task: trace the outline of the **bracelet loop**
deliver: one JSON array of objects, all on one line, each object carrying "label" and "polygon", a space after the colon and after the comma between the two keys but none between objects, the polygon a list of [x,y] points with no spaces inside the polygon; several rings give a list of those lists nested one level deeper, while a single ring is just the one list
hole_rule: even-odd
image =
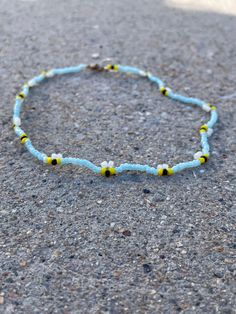
[{"label": "bracelet loop", "polygon": [[[213,125],[217,122],[218,118],[216,107],[199,99],[187,97],[181,95],[173,92],[170,88],[166,86],[162,80],[148,72],[139,69],[134,67],[126,66],[115,64],[109,64],[105,65],[93,64],[88,65],[84,64],[77,65],[79,66],[54,69],[47,71],[42,71],[41,74],[31,79],[25,84],[20,92],[16,97],[13,115],[13,127],[16,134],[20,141],[34,157],[43,162],[52,166],[61,165],[72,164],[87,168],[95,173],[99,173],[104,176],[108,177],[125,171],[138,171],[160,176],[169,176],[173,174],[189,168],[197,167],[208,161],[210,154],[210,150],[208,142],[208,138],[213,134]],[[97,166],[88,160],[78,158],[64,157],[60,154],[53,154],[49,156],[36,150],[27,135],[21,127],[21,119],[20,117],[21,107],[31,88],[33,88],[46,79],[59,75],[74,73],[77,73],[86,69],[98,72],[122,72],[122,73],[138,75],[143,78],[146,78],[158,86],[160,93],[164,96],[183,103],[188,104],[196,105],[206,112],[210,113],[210,120],[199,128],[199,132],[201,140],[201,151],[196,152],[193,157],[193,160],[177,164],[171,167],[167,164],[161,164],[157,165],[157,168],[146,165],[125,163],[115,167],[113,161],[105,161],[101,163],[101,166]]]}]

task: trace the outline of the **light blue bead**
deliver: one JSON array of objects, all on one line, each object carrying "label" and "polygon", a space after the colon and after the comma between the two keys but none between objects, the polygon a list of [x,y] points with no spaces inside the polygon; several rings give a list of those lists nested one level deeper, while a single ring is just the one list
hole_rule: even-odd
[{"label": "light blue bead", "polygon": [[139,75],[140,69],[132,67],[126,66],[124,66],[118,65],[118,69],[120,72],[124,72],[134,74]]},{"label": "light blue bead", "polygon": [[174,173],[176,173],[182,171],[182,170],[190,168],[199,166],[201,164],[199,160],[192,160],[194,161],[180,163],[176,165],[173,167],[172,168]]},{"label": "light blue bead", "polygon": [[45,76],[41,74],[33,78],[33,81],[37,82],[35,83],[37,84],[42,82],[45,78]]},{"label": "light blue bead", "polygon": [[44,155],[40,152],[34,148],[30,140],[27,140],[24,145],[25,145],[29,152],[35,157],[39,160],[42,161],[44,161]]},{"label": "light blue bead", "polygon": [[146,167],[145,165],[133,164],[125,163],[123,164],[119,165],[121,166],[116,167],[116,170],[118,173],[124,171],[146,171]]},{"label": "light blue bead", "polygon": [[157,169],[153,167],[148,166],[147,165],[146,172],[150,174],[157,175]]},{"label": "light blue bead", "polygon": [[61,75],[65,73],[64,69],[53,69],[53,73],[56,75]]},{"label": "light blue bead", "polygon": [[19,105],[15,105],[14,110],[14,116],[16,117],[20,117],[20,115],[21,107]]},{"label": "light blue bead", "polygon": [[81,64],[79,65],[74,67],[70,67],[62,68],[54,69],[52,70],[54,74],[58,75],[67,74],[80,72],[82,70],[86,68],[86,65],[85,64]]},{"label": "light blue bead", "polygon": [[124,171],[137,171],[146,172],[152,174],[157,174],[157,169],[153,167],[147,166],[149,165],[144,165],[136,164],[124,163],[126,164],[121,164],[121,165],[115,168],[117,173],[120,173]]},{"label": "light blue bead", "polygon": [[217,110],[212,110],[211,113],[211,117],[207,124],[208,127],[211,128],[212,128],[217,121],[218,119],[218,115],[216,111]]},{"label": "light blue bead", "polygon": [[157,77],[152,75],[149,75],[148,78],[150,81],[156,83],[159,87],[160,88],[164,86],[164,82]]},{"label": "light blue bead", "polygon": [[22,90],[26,97],[28,96],[29,92],[29,87],[27,86],[23,86],[23,90]]},{"label": "light blue bead", "polygon": [[72,158],[68,157],[69,158],[62,158],[61,163],[62,164],[72,164],[87,168],[95,172],[95,173],[99,173],[101,169],[101,167],[97,167],[96,165],[89,161],[85,159]]},{"label": "light blue bead", "polygon": [[15,101],[15,105],[21,106],[23,102],[23,99],[18,99],[18,97]]},{"label": "light blue bead", "polygon": [[208,154],[209,152],[209,148],[210,150],[208,142],[208,137],[206,132],[202,132],[204,133],[201,133],[201,142],[202,150],[204,154]]},{"label": "light blue bead", "polygon": [[20,117],[21,106],[22,102],[20,99],[16,99],[15,105],[14,108],[14,116],[16,117]]},{"label": "light blue bead", "polygon": [[14,129],[17,136],[19,137],[24,133],[26,133],[19,127],[15,127]]},{"label": "light blue bead", "polygon": [[204,102],[198,99],[194,98],[186,97],[179,94],[173,93],[171,90],[168,94],[169,97],[174,100],[179,101],[183,103],[192,104],[194,104],[201,107],[202,106]]}]

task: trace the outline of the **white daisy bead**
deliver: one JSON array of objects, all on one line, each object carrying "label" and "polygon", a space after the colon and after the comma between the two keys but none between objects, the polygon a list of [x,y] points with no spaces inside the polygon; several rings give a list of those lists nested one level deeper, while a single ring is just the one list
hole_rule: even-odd
[{"label": "white daisy bead", "polygon": [[33,87],[37,85],[37,83],[33,80],[29,80],[31,81],[27,81],[29,82],[27,83],[29,87]]},{"label": "white daisy bead", "polygon": [[50,78],[54,76],[54,74],[52,70],[48,70],[50,71],[46,72],[45,76],[48,78]]},{"label": "white daisy bead", "polygon": [[207,133],[208,137],[210,137],[213,133],[213,129],[212,128],[208,128]]},{"label": "white daisy bead", "polygon": [[162,167],[164,169],[168,169],[169,168],[168,164],[163,164]]},{"label": "white daisy bead", "polygon": [[108,166],[108,162],[107,161],[103,161],[101,164],[102,169],[103,168],[106,167],[107,168]]},{"label": "white daisy bead", "polygon": [[169,168],[168,164],[161,164],[157,166],[157,169],[168,169]]},{"label": "white daisy bead", "polygon": [[62,158],[62,154],[57,154],[53,153],[52,155],[51,153],[51,158],[54,159],[58,158]]},{"label": "white daisy bead", "polygon": [[106,162],[108,161],[104,161],[101,163],[101,167],[104,168],[110,168],[114,167],[114,162],[112,161]]},{"label": "white daisy bead", "polygon": [[114,162],[113,161],[109,161],[108,163],[108,167],[114,167]]},{"label": "white daisy bead", "polygon": [[204,103],[202,106],[202,109],[207,112],[210,112],[211,110],[210,106],[208,104]]},{"label": "white daisy bead", "polygon": [[203,155],[203,152],[201,151],[199,151],[194,154],[194,159],[197,160]]},{"label": "white daisy bead", "polygon": [[19,117],[15,117],[13,120],[13,124],[17,127],[19,127],[21,124],[21,119]]},{"label": "white daisy bead", "polygon": [[140,70],[139,73],[140,76],[144,77],[148,76],[148,73],[142,70]]}]

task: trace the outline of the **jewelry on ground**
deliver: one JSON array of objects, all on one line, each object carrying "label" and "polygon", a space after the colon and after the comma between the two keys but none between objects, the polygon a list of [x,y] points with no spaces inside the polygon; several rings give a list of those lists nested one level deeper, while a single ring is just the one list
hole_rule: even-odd
[{"label": "jewelry on ground", "polygon": [[[164,82],[157,77],[148,72],[143,71],[137,68],[115,64],[109,64],[105,66],[94,64],[89,65],[83,64],[77,65],[79,66],[54,69],[47,71],[43,71],[40,75],[33,78],[24,85],[21,92],[16,97],[13,116],[13,126],[16,134],[20,141],[28,150],[31,154],[39,160],[47,164],[55,166],[60,165],[72,164],[87,168],[95,173],[99,173],[107,177],[126,171],[138,171],[160,176],[169,175],[176,173],[189,168],[197,167],[206,162],[209,158],[210,154],[210,150],[208,142],[208,137],[212,136],[214,124],[217,122],[218,117],[216,107],[199,99],[195,98],[186,97],[173,92],[172,90],[164,85]],[[30,89],[37,85],[46,79],[59,75],[73,73],[77,73],[86,69],[98,72],[120,72],[137,75],[147,79],[157,85],[161,94],[177,101],[187,104],[194,104],[210,114],[210,120],[205,124],[199,127],[199,131],[201,140],[201,151],[196,152],[193,157],[193,160],[179,163],[170,167],[168,164],[159,164],[156,168],[151,166],[131,163],[124,163],[114,167],[114,161],[103,161],[100,167],[88,160],[84,159],[68,157],[64,157],[60,154],[56,154],[54,153],[49,156],[35,149],[30,139],[21,127],[21,117],[20,119],[21,106],[27,96],[28,96]]]}]

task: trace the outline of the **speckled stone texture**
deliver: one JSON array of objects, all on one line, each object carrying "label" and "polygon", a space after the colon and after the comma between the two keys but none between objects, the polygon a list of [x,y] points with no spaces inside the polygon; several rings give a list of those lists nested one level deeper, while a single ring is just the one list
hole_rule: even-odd
[{"label": "speckled stone texture", "polygon": [[[236,25],[236,11],[229,15],[219,13],[185,10],[168,6],[165,1],[149,0],[134,0],[108,1],[46,0],[34,1],[0,0],[0,114],[1,132],[0,167],[0,313],[63,313],[109,313],[113,314],[128,313],[235,313],[235,253],[236,245],[234,236],[236,212],[235,185],[236,121],[235,117],[236,47],[235,35]],[[205,166],[170,177],[160,178],[143,174],[127,173],[107,179],[86,170],[71,166],[54,168],[38,163],[16,139],[11,126],[11,119],[14,97],[23,83],[44,69],[101,61],[108,58],[114,62],[150,70],[164,80],[176,91],[210,101],[219,108],[220,120],[211,139],[212,157]],[[141,79],[115,74],[85,73],[56,78],[33,90],[26,102],[22,113],[23,125],[36,147],[45,152],[84,157],[98,164],[105,160],[113,160],[118,164],[125,161],[147,163],[153,166],[166,162],[170,164],[190,159],[199,148],[198,128],[209,116],[195,108],[177,103],[161,96],[155,86]]]}]

